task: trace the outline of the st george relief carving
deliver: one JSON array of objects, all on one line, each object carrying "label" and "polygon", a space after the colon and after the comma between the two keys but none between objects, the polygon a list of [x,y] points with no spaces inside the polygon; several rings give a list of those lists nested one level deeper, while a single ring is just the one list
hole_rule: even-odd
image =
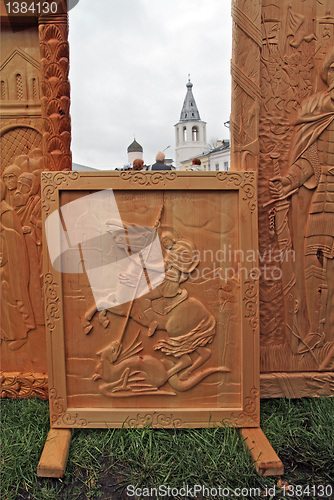
[{"label": "st george relief carving", "polygon": [[[286,261],[282,266],[283,276],[282,280],[285,296],[285,316],[286,328],[289,333],[291,349],[296,356],[308,361],[310,367],[320,370],[333,369],[334,313],[334,130],[334,47],[332,46],[324,56],[321,68],[321,78],[326,85],[325,89],[303,100],[296,121],[291,145],[288,170],[283,175],[279,170],[279,155],[271,154],[276,175],[268,182],[272,198],[277,201],[275,205],[275,226],[279,246],[285,251],[292,248],[296,251],[296,262]],[[302,284],[299,278],[303,275]],[[305,189],[310,192],[304,194]]]},{"label": "st george relief carving", "polygon": [[27,342],[29,331],[34,330],[36,326],[44,324],[44,318],[42,292],[42,231],[40,189],[40,177],[43,166],[43,158],[42,151],[36,148],[27,155],[21,155],[15,158],[12,164],[3,169],[1,184],[1,289],[2,296],[1,305],[2,314],[1,331],[1,340],[5,342],[10,350],[17,350]]},{"label": "st george relief carving", "polygon": [[[67,220],[67,212],[63,210],[65,224],[68,230],[70,218],[77,234],[70,237],[72,243],[84,235],[85,243],[74,267],[78,270],[81,261],[85,271],[80,274],[63,273],[64,300],[67,336],[65,349],[69,384],[68,397],[71,404],[82,406],[90,394],[100,394],[118,405],[131,405],[126,400],[146,395],[141,404],[154,404],[152,398],[189,394],[186,399],[179,398],[175,404],[181,406],[193,405],[199,394],[205,405],[219,404],[223,397],[225,404],[237,403],[241,380],[238,374],[230,374],[240,362],[240,347],[237,339],[232,341],[233,331],[240,329],[238,314],[240,288],[238,278],[225,281],[214,267],[212,259],[223,238],[227,245],[237,245],[237,230],[226,208],[232,205],[230,199],[222,208],[220,195],[212,193],[212,202],[206,195],[189,193],[159,192],[131,193],[115,193],[120,216],[110,218],[111,209],[98,210],[91,202],[89,211],[71,210],[71,217]],[[198,203],[209,209],[194,219],[191,212]],[[73,260],[68,249],[62,256],[62,270]],[[213,247],[208,258],[202,250]],[[79,319],[80,323],[71,321],[70,316]],[[62,210],[72,204],[62,204]]]},{"label": "st george relief carving", "polygon": [[[153,348],[167,356],[160,359],[148,354],[142,354],[143,348],[141,342],[136,343],[136,339],[127,351],[122,352],[121,339],[110,344],[98,354],[100,361],[93,380],[103,379],[104,384],[100,385],[100,390],[107,395],[128,395],[127,390],[136,394],[156,391],[168,381],[173,390],[184,391],[190,389],[212,373],[230,371],[224,366],[207,368],[197,371],[212,355],[211,344],[215,334],[216,321],[213,316],[199,300],[189,296],[187,290],[181,288],[181,283],[186,281],[199,262],[198,256],[194,254],[194,244],[188,240],[176,240],[171,231],[163,231],[160,236],[164,253],[165,275],[161,284],[141,298],[136,299],[136,304],[131,302],[108,310],[112,313],[131,318],[140,325],[147,328],[147,335],[152,337],[157,329],[166,332],[166,337],[158,341]],[[120,275],[120,283],[127,287],[137,288],[141,276],[136,274]],[[104,311],[100,314],[104,327],[108,328],[109,322]],[[117,241],[126,252],[127,241]],[[134,246],[133,251],[142,251],[140,247]],[[126,296],[131,296],[131,289],[126,291]],[[91,317],[91,310],[87,316]]]}]

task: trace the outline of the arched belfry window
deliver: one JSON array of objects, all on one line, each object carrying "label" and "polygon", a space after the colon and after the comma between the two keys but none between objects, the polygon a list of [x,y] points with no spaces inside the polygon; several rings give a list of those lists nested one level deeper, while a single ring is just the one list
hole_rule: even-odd
[{"label": "arched belfry window", "polygon": [[183,141],[186,142],[187,140],[187,130],[185,126],[183,128]]},{"label": "arched belfry window", "polygon": [[192,129],[192,141],[198,141],[199,139],[199,133],[198,128],[197,126],[193,126]]}]

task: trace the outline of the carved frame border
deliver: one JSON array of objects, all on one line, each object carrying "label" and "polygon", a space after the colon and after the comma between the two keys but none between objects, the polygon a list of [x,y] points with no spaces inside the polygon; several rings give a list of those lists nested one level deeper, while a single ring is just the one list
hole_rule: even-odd
[{"label": "carved frame border", "polygon": [[[206,427],[224,423],[238,427],[259,427],[260,405],[258,287],[258,281],[244,277],[241,281],[241,294],[240,309],[242,316],[241,326],[242,350],[242,388],[240,396],[240,406],[228,409],[212,408],[165,408],[137,409],[79,408],[69,407],[67,403],[64,318],[61,274],[53,269],[49,257],[44,233],[44,280],[49,388],[50,415],[51,427],[55,428],[98,427],[141,427],[147,425],[158,427]],[[60,207],[60,192],[68,190],[99,190],[111,188],[115,190],[207,190],[236,191],[238,195],[238,210],[240,215],[239,240],[244,251],[251,250],[257,252],[257,203],[256,176],[254,172],[158,172],[42,172],[42,183],[43,228],[47,216]],[[245,267],[254,268],[254,262],[244,262]]]}]

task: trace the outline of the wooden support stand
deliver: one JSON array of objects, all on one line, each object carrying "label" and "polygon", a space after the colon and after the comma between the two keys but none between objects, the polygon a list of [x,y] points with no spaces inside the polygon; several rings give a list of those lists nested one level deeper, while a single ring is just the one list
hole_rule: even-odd
[{"label": "wooden support stand", "polygon": [[60,478],[64,476],[66,467],[72,433],[72,429],[51,429],[48,434],[46,442],[37,468],[37,476],[39,477]]},{"label": "wooden support stand", "polygon": [[241,434],[253,460],[257,473],[262,476],[284,475],[284,468],[283,464],[277,455],[261,428],[241,428]]}]

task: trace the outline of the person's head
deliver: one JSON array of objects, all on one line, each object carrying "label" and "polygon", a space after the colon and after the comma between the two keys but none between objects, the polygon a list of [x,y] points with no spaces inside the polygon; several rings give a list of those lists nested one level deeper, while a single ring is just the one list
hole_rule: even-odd
[{"label": "person's head", "polygon": [[138,158],[133,161],[133,170],[142,170],[144,165],[144,161],[143,160]]},{"label": "person's head", "polygon": [[21,174],[19,178],[18,177],[17,189],[14,196],[14,203],[17,208],[26,204],[31,193],[32,188],[35,177],[32,173],[24,172],[26,173]]},{"label": "person's head", "polygon": [[321,72],[321,76],[324,81],[328,85],[330,89],[334,89],[334,48],[331,48],[328,52],[324,60]]},{"label": "person's head", "polygon": [[42,171],[38,169],[34,171],[33,172],[33,183],[31,191],[31,195],[35,195],[39,193],[41,182],[41,175]]},{"label": "person's head", "polygon": [[200,167],[201,163],[201,162],[198,158],[194,158],[192,161],[192,165],[199,165]]},{"label": "person's head", "polygon": [[4,171],[2,177],[7,189],[10,191],[14,190],[17,188],[18,180],[19,177],[22,173],[21,168],[16,165],[9,165]]},{"label": "person's head", "polygon": [[158,152],[156,156],[156,161],[159,161],[163,163],[165,162],[165,154],[162,152]]},{"label": "person's head", "polygon": [[161,240],[162,244],[166,249],[170,249],[173,245],[175,243],[175,239],[173,235],[170,231],[164,231],[161,236]]}]

